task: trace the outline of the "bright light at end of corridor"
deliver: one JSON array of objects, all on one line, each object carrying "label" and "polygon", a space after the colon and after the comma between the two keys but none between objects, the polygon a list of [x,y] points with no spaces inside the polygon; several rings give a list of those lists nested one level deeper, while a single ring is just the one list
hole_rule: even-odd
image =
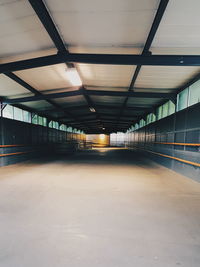
[{"label": "bright light at end of corridor", "polygon": [[70,68],[66,70],[66,74],[68,79],[73,86],[82,86],[82,82],[78,73],[76,69],[74,68]]},{"label": "bright light at end of corridor", "polygon": [[99,136],[101,140],[104,140],[105,138],[105,134],[100,134],[100,136]]}]

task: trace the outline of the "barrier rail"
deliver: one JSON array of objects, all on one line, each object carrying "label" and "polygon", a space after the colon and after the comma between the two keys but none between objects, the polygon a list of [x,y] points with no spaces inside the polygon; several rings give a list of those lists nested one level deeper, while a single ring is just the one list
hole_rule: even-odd
[{"label": "barrier rail", "polygon": [[172,145],[187,146],[200,146],[200,143],[182,143],[168,142],[153,142],[156,144]]},{"label": "barrier rail", "polygon": [[158,153],[160,152],[155,152],[151,150],[144,149],[140,147],[135,146],[135,148],[139,148],[137,149],[152,153],[153,154],[154,154],[164,157],[168,158],[181,162],[191,165],[198,167],[200,167],[200,163],[198,163],[190,161],[175,157],[164,154]]}]

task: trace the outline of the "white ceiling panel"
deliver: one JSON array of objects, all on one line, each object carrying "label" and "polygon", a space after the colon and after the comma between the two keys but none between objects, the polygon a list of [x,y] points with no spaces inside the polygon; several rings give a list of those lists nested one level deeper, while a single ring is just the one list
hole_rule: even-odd
[{"label": "white ceiling panel", "polygon": [[1,64],[11,62],[22,60],[34,58],[45,56],[52,55],[57,53],[57,50],[54,48],[51,49],[36,51],[28,53],[19,54],[12,56],[11,56],[0,58],[0,62]]},{"label": "white ceiling panel", "polygon": [[66,43],[70,45],[75,45],[79,46],[84,45],[90,45],[94,46],[99,45],[122,46],[133,46],[140,47],[144,44],[154,18],[159,2],[158,0],[101,0],[103,1],[95,0],[68,0],[67,2],[64,0],[46,0],[46,3],[53,17],[55,22],[61,33]]},{"label": "white ceiling panel", "polygon": [[200,46],[198,47],[153,47],[150,49],[152,53],[152,54],[165,55],[200,55]]},{"label": "white ceiling panel", "polygon": [[9,97],[19,95],[23,95],[29,93],[29,91],[14,81],[3,74],[1,74],[0,77],[0,96]]},{"label": "white ceiling panel", "polygon": [[93,90],[104,91],[102,90],[111,91],[122,91],[127,92],[128,90],[128,86],[126,87],[117,87],[113,86],[115,87],[105,86],[107,87],[103,86],[85,86],[85,89],[89,90]]},{"label": "white ceiling panel", "polygon": [[131,79],[134,73],[135,67],[136,66],[128,66],[112,65],[82,64],[77,64],[77,69],[78,69],[84,84],[84,85],[93,86],[99,86],[122,87],[126,87],[130,85]]},{"label": "white ceiling panel", "polygon": [[68,46],[68,48],[69,52],[74,53],[85,53],[102,54],[141,54],[142,50],[142,48],[133,47],[133,46],[128,47],[124,46],[124,47],[117,46],[111,45],[113,46],[107,45],[109,46]]},{"label": "white ceiling panel", "polygon": [[176,88],[182,85],[183,84],[194,75],[198,73],[200,69],[199,67],[176,67],[172,66],[168,67],[154,66],[142,66],[141,70],[135,84],[135,87],[152,88]]},{"label": "white ceiling panel", "polygon": [[27,52],[39,50],[52,47],[54,46],[48,35],[46,31],[40,22],[31,6],[28,1],[24,0],[1,0],[0,3],[0,57],[6,57],[4,56],[14,55]]},{"label": "white ceiling panel", "polygon": [[153,42],[152,47],[188,47],[190,48],[195,47],[200,47],[200,18],[199,14],[200,8],[200,0],[173,0],[169,2],[165,13]]},{"label": "white ceiling panel", "polygon": [[66,73],[66,68],[67,68],[65,64],[59,64],[55,65],[49,66],[19,71],[15,72],[15,74],[32,86],[36,89],[41,91],[46,90],[62,88],[67,88],[72,87],[72,84],[68,81]]}]

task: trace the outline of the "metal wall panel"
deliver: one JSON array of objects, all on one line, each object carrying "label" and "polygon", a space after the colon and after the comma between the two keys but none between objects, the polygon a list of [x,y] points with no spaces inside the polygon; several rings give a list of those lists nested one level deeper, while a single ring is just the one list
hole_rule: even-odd
[{"label": "metal wall panel", "polygon": [[[154,160],[161,164],[178,172],[194,179],[200,181],[200,167],[194,165],[196,164],[200,164],[200,102],[188,108],[178,112],[170,116],[150,124],[131,133],[127,142],[128,147],[136,149],[140,152],[145,153],[149,157]],[[186,162],[180,162],[182,161],[188,161]]]}]

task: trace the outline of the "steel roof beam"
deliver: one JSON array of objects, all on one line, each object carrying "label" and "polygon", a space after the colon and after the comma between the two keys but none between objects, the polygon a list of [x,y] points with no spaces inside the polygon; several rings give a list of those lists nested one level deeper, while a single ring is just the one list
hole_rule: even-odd
[{"label": "steel roof beam", "polygon": [[[154,19],[149,33],[146,41],[142,52],[142,56],[148,55],[152,55],[151,54],[149,51],[150,47],[151,47],[152,43],[157,31],[161,21],[164,14],[169,1],[170,0],[161,0],[157,11]],[[138,76],[140,71],[143,64],[137,64],[135,71],[130,84],[128,91],[132,91]],[[123,113],[128,101],[129,97],[130,96],[127,96],[122,106],[119,114],[117,120],[117,125]],[[183,62],[183,60],[179,61],[182,62]]]},{"label": "steel roof beam", "polygon": [[69,53],[59,53],[55,55],[51,55],[23,60],[0,64],[0,73],[4,73],[29,69],[36,68],[58,64],[63,63],[69,62],[74,63],[101,64],[120,65],[135,65],[158,66],[200,66],[200,55],[142,55],[122,54],[124,55],[118,54],[91,54]]},{"label": "steel roof beam", "polygon": [[[126,109],[127,111],[131,111],[135,112],[134,111],[138,112],[142,111],[151,110],[152,108],[151,106],[147,107],[138,106],[128,107],[126,105]],[[119,110],[120,108],[120,106],[106,105],[98,104],[95,106],[99,109],[112,110]],[[67,108],[64,107],[62,108],[68,110],[73,111],[84,111],[84,109],[88,109],[88,106],[86,105],[82,105],[78,106],[70,106]],[[46,109],[43,111],[48,112],[54,112],[58,110],[59,109]]]},{"label": "steel roof beam", "polygon": [[[44,95],[40,92],[38,91],[30,85],[13,73],[7,73],[5,75],[19,84],[25,88],[30,92],[36,95],[31,97],[35,98],[34,97],[41,99],[42,100],[46,100],[46,101],[57,109],[58,109],[65,112],[64,113],[69,117],[72,118],[77,121],[81,121],[76,116],[71,114],[70,112],[65,109],[64,111],[63,108],[53,101],[52,100],[43,98]],[[20,103],[20,102],[11,101],[9,104],[15,104]],[[3,98],[2,101],[2,102],[6,102],[8,104],[8,99]],[[12,100],[14,100],[13,98]]]},{"label": "steel roof beam", "polygon": [[[158,93],[138,92],[127,92],[111,91],[107,91],[99,90],[101,91],[93,90],[86,90],[88,95],[102,96],[121,97],[127,97],[125,96],[136,98],[147,98],[174,99],[175,95],[176,94],[168,93]],[[2,101],[6,104],[24,103],[27,102],[38,101],[45,100],[54,99],[66,97],[70,97],[80,95],[82,95],[81,91],[77,90],[78,91],[63,92],[59,93],[47,94],[38,95],[27,97],[18,98],[10,99],[5,99]]]},{"label": "steel roof beam", "polygon": [[[64,43],[54,22],[46,6],[42,0],[29,0],[30,3],[32,7],[36,13],[41,22],[45,28],[56,47],[60,55],[60,53],[62,53],[66,54],[64,55],[69,54],[69,52],[66,48]],[[82,94],[88,104],[88,109],[91,107],[96,108],[93,106],[95,106],[93,102],[87,94],[83,86],[82,89]],[[73,63],[70,63],[66,61],[65,62],[68,67],[74,67]],[[97,111],[96,111],[95,115],[99,120],[99,116]]]},{"label": "steel roof beam", "polygon": [[56,47],[58,51],[66,51],[66,49],[62,39],[61,38],[59,33],[55,26],[55,25],[43,1],[37,0],[28,0],[38,17],[45,28],[49,35]]}]

